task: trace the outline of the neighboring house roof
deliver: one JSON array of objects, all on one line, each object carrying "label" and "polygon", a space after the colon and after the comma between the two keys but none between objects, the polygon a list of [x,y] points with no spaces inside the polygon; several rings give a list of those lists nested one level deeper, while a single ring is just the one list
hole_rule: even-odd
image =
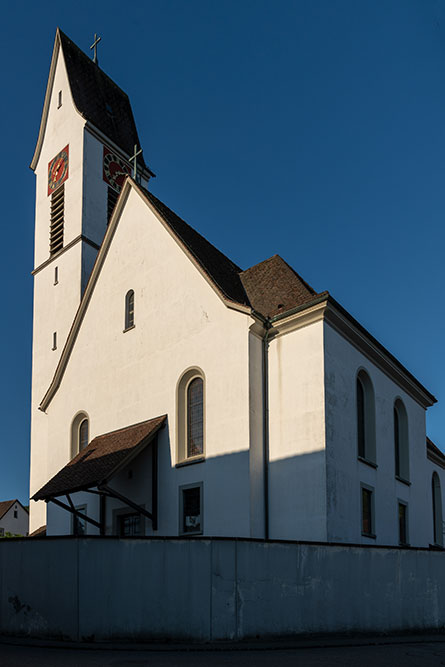
[{"label": "neighboring house roof", "polygon": [[28,537],[37,537],[46,536],[46,525],[43,525],[28,535]]},{"label": "neighboring house roof", "polygon": [[0,520],[1,520],[13,505],[17,502],[19,502],[16,499],[12,500],[4,501],[0,502]]},{"label": "neighboring house roof", "polygon": [[426,443],[427,453],[427,457],[434,463],[440,466],[440,467],[445,468],[445,455],[427,436]]},{"label": "neighboring house roof", "polygon": [[165,423],[167,416],[163,415],[131,426],[98,436],[84,449],[52,478],[33,496],[32,500],[48,500],[55,497],[98,486],[107,482],[124,467],[150,443],[158,431]]},{"label": "neighboring house roof", "polygon": [[241,280],[250,302],[254,310],[267,317],[271,317],[313,300],[317,292],[311,287],[277,254],[270,258],[257,264],[241,273]]}]

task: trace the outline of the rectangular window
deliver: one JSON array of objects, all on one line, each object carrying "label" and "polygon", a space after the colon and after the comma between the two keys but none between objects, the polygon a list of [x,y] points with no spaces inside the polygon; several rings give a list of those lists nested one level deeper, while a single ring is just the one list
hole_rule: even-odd
[{"label": "rectangular window", "polygon": [[119,193],[112,188],[108,186],[107,208],[107,224],[110,220],[113,212],[118,198],[119,197]]},{"label": "rectangular window", "polygon": [[18,517],[18,513],[16,509],[15,508],[13,515],[14,513],[14,518],[17,519]]},{"label": "rectangular window", "polygon": [[[73,535],[81,536],[86,535],[87,529],[86,531],[86,526],[87,522],[82,518],[76,515],[72,515],[72,521],[71,530]],[[85,505],[75,507],[75,509],[82,513],[86,515],[87,506]]]},{"label": "rectangular window", "polygon": [[408,511],[407,504],[399,501],[398,504],[398,513],[399,535],[399,545],[408,545]]},{"label": "rectangular window", "polygon": [[142,534],[141,525],[141,515],[137,513],[130,514],[126,514],[118,516],[118,534],[122,537],[137,536]]},{"label": "rectangular window", "polygon": [[4,537],[4,528],[0,528],[0,537]]},{"label": "rectangular window", "polygon": [[362,536],[375,537],[374,516],[374,505],[373,490],[370,488],[362,485],[361,489],[362,521]]},{"label": "rectangular window", "polygon": [[202,534],[203,530],[202,503],[202,483],[198,485],[192,485],[180,487],[180,534],[186,535],[189,534]]},{"label": "rectangular window", "polygon": [[50,215],[50,255],[54,254],[63,248],[64,224],[64,184],[51,194]]},{"label": "rectangular window", "polygon": [[58,103],[57,108],[60,108],[62,105],[62,92],[61,89],[58,93]]}]

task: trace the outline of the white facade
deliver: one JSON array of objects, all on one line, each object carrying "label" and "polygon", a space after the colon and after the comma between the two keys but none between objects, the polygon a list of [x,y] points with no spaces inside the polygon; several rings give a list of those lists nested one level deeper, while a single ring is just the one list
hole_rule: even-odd
[{"label": "white facade", "polygon": [[[138,184],[128,178],[107,228],[107,188],[102,171],[103,149],[109,142],[76,111],[70,92],[70,85],[57,41],[47,96],[48,106],[34,163],[37,180],[31,467],[31,497],[72,459],[72,420],[81,412],[88,418],[89,439],[166,414],[168,425],[158,433],[158,535],[180,535],[182,489],[196,484],[201,490],[201,531],[203,535],[399,545],[398,502],[407,503],[407,543],[418,546],[444,542],[433,535],[431,482],[434,469],[443,480],[443,468],[426,458],[425,410],[435,399],[325,293],[271,318],[227,297]],[[204,452],[199,459],[184,460],[180,447],[182,386],[179,380],[191,369],[196,369],[204,385]],[[47,192],[47,163],[68,143],[70,148],[70,173],[65,185],[65,248],[49,258],[48,237],[50,214]],[[360,371],[369,377],[375,397],[375,461],[362,462],[357,453],[357,375]],[[149,447],[114,478],[115,489],[144,509],[151,509],[152,460]],[[394,401],[401,401],[407,413],[410,479],[396,480],[394,463]],[[46,522],[48,536],[72,532],[73,515],[49,502],[47,519],[44,502],[31,502],[31,531]],[[73,504],[98,521],[100,512],[99,496],[81,491],[72,495]],[[362,486],[372,490],[373,538],[363,534]],[[106,499],[105,532],[115,534],[122,501]],[[125,299],[129,290],[134,290],[134,327],[125,330]],[[142,533],[153,535],[151,520],[143,518]],[[52,334],[57,331],[58,349],[52,350]],[[86,533],[96,534],[99,529],[88,524]],[[64,97],[62,107],[57,108],[59,89]]]}]

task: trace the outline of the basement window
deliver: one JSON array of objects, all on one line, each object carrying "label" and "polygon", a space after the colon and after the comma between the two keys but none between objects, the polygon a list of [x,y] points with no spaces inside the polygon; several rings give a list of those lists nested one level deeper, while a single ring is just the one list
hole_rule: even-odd
[{"label": "basement window", "polygon": [[361,487],[361,512],[362,536],[375,538],[374,502],[374,490],[369,486],[362,484]]},{"label": "basement window", "polygon": [[53,255],[63,248],[64,224],[64,184],[51,194],[50,217],[50,255]]},{"label": "basement window", "polygon": [[179,491],[180,513],[180,522],[179,531],[181,535],[195,535],[203,533],[203,504],[202,491],[203,487],[202,483],[183,486],[180,487]]}]

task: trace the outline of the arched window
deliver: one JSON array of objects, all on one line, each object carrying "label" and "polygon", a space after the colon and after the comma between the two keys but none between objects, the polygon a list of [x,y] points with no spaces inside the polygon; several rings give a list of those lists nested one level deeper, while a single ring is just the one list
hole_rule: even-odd
[{"label": "arched window", "polygon": [[190,369],[183,374],[178,384],[177,395],[177,441],[178,445],[177,449],[178,461],[186,460],[204,456],[205,452],[205,380],[202,371],[196,369]]},{"label": "arched window", "polygon": [[432,495],[433,517],[433,531],[434,545],[443,546],[443,536],[442,513],[442,503],[440,482],[438,474],[434,471],[432,478]]},{"label": "arched window", "polygon": [[374,393],[371,381],[367,373],[363,369],[357,374],[356,385],[356,399],[357,421],[357,440],[358,456],[363,459],[372,463],[376,463],[375,426],[375,406]]},{"label": "arched window", "polygon": [[84,418],[79,427],[79,451],[81,451],[87,447],[88,443],[88,430],[89,432],[88,425],[88,419]]},{"label": "arched window", "polygon": [[134,326],[134,290],[129,290],[126,295],[125,300],[125,330],[126,330]]},{"label": "arched window", "polygon": [[404,405],[400,399],[397,399],[394,404],[393,414],[394,422],[394,438],[395,460],[395,476],[407,481],[409,480],[409,453],[408,430],[408,422],[406,410]]},{"label": "arched window", "polygon": [[73,458],[88,445],[89,439],[89,421],[88,417],[84,412],[80,412],[74,417],[71,428],[71,458]]}]

